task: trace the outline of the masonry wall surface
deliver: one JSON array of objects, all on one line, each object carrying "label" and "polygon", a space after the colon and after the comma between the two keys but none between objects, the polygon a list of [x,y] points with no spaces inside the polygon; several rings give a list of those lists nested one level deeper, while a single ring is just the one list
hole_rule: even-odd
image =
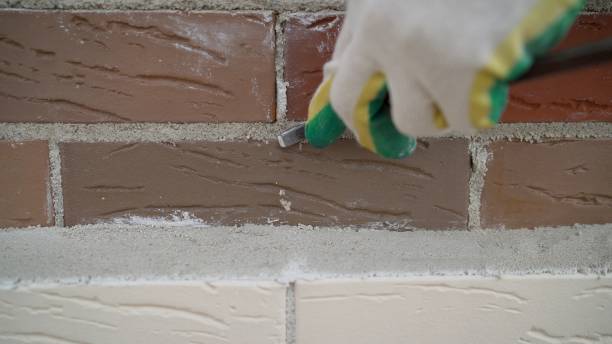
[{"label": "masonry wall surface", "polygon": [[[178,215],[213,225],[250,223],[371,226],[401,230],[500,227],[514,228],[609,222],[610,205],[607,199],[612,192],[604,171],[598,179],[583,175],[585,181],[567,189],[567,183],[535,186],[545,194],[592,198],[590,204],[565,202],[561,209],[550,202],[550,216],[523,215],[528,221],[513,219],[511,197],[527,205],[530,191],[514,189],[514,194],[492,192],[491,182],[506,185],[525,171],[505,168],[503,175],[486,174],[486,170],[506,163],[490,143],[506,139],[523,141],[528,133],[532,141],[583,138],[585,148],[571,155],[577,160],[600,161],[608,154],[606,148],[589,150],[590,140],[612,138],[608,113],[610,88],[607,74],[612,68],[609,64],[561,76],[569,81],[544,79],[513,93],[505,122],[532,121],[594,122],[590,125],[535,125],[519,130],[506,125],[470,138],[423,140],[416,155],[400,162],[374,159],[350,141],[321,152],[305,147],[282,152],[273,142],[276,135],[302,118],[309,98],[321,77],[320,69],[329,56],[342,21],[342,12],[275,12],[273,7],[257,11],[197,11],[186,13],[167,11],[52,11],[0,10],[0,49],[4,56],[0,70],[0,137],[10,143],[36,139],[49,142],[49,203],[55,223],[61,226],[102,222],[128,223],[135,218],[171,219]],[[597,40],[610,34],[610,14],[588,14],[582,15],[561,47]],[[537,171],[543,176],[557,174],[559,154]],[[526,108],[512,106],[526,100],[538,105]],[[525,143],[526,154],[540,146]],[[552,216],[557,208],[564,216]],[[37,221],[20,225],[52,223]],[[155,122],[176,122],[151,126]],[[123,122],[143,122],[131,126]],[[20,23],[31,29],[22,31]]]},{"label": "masonry wall surface", "polygon": [[[320,80],[323,63],[329,58],[342,23],[344,1],[302,0],[191,1],[93,0],[0,0],[0,287],[0,342],[68,342],[315,343],[404,342],[408,338],[422,342],[610,343],[612,339],[611,316],[612,188],[609,159],[612,136],[612,67],[610,63],[513,86],[503,124],[469,137],[421,138],[415,155],[399,162],[377,158],[358,147],[350,137],[322,152],[304,144],[283,151],[276,145],[276,135],[304,119],[309,98]],[[612,31],[611,1],[591,1],[558,49],[610,37]]]},{"label": "masonry wall surface", "polygon": [[[167,223],[163,224],[78,226],[70,228],[13,229],[0,232],[0,249],[3,259],[0,270],[0,304],[0,323],[13,324],[0,330],[14,342],[15,334],[32,341],[46,335],[61,339],[82,338],[88,330],[119,342],[130,342],[150,325],[155,327],[154,339],[195,340],[206,337],[206,342],[217,342],[209,335],[226,336],[243,343],[244,326],[257,326],[248,339],[257,342],[265,332],[264,343],[278,343],[280,337],[274,334],[284,333],[287,343],[309,342],[330,334],[331,342],[350,342],[355,334],[367,338],[376,334],[390,342],[418,326],[409,336],[429,340],[435,334],[418,321],[435,319],[430,326],[452,325],[434,333],[453,335],[456,343],[471,343],[478,334],[492,342],[503,342],[524,335],[534,343],[558,337],[569,342],[579,337],[606,344],[611,330],[605,321],[610,308],[610,285],[612,233],[609,225],[559,227],[526,231],[489,230],[485,231],[427,231],[399,232],[361,229],[253,226],[216,227]],[[201,317],[213,317],[228,326],[215,326]],[[471,331],[452,331],[455,323],[466,324]],[[282,311],[285,328],[276,320]],[[506,329],[495,338],[494,328]],[[564,321],[563,329],[550,321]],[[97,337],[87,337],[88,341],[97,342]],[[544,330],[544,336],[531,338],[540,332]],[[415,304],[423,307],[419,314]],[[579,311],[580,317],[569,317]],[[200,332],[191,331],[197,325]]]}]

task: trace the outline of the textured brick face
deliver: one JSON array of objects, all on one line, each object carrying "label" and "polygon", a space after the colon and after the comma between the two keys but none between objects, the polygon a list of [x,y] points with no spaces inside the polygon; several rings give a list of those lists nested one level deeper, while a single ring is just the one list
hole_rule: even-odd
[{"label": "textured brick face", "polygon": [[[543,122],[612,121],[612,62],[601,65],[513,85],[510,94],[508,107],[502,118],[502,122]],[[322,65],[331,58],[335,41],[341,22],[341,18],[330,16],[319,16],[307,14],[297,14],[288,20],[285,31],[287,39],[285,79],[288,84],[287,94],[288,108],[288,117],[292,119],[306,119],[308,102],[322,78]],[[595,41],[612,36],[612,15],[582,15],[558,48],[565,48]]]},{"label": "textured brick face", "polygon": [[[549,122],[612,121],[612,63],[607,63],[551,76],[515,85],[511,89],[508,107],[502,117],[502,122]],[[563,49],[611,37],[612,33],[612,15],[585,15],[578,18],[568,35],[560,44],[556,50]]]},{"label": "textured brick face", "polygon": [[65,222],[69,225],[95,222],[118,217],[143,216],[167,216],[178,210],[189,212],[207,223],[218,224],[269,223],[275,224],[356,225],[385,222],[429,228],[466,228],[467,184],[470,169],[465,140],[438,140],[420,144],[415,155],[403,161],[392,161],[380,159],[358,147],[354,142],[340,142],[325,150],[317,150],[307,147],[282,150],[276,144],[232,143],[154,144],[95,144],[75,143],[62,145]]},{"label": "textured brick face", "polygon": [[47,198],[48,192],[48,175],[49,171],[48,160],[48,146],[46,142],[12,142],[0,141],[0,227],[20,227],[36,225],[52,225],[51,215]]},{"label": "textured brick face", "polygon": [[129,121],[184,122],[271,121],[275,117],[274,24],[272,14],[250,13],[103,12],[64,12],[0,11],[0,117],[0,121],[17,122],[125,122]]},{"label": "textured brick face", "polygon": [[591,224],[612,222],[612,145],[612,141],[608,140],[594,141],[565,141],[534,144],[515,142],[497,142],[490,145],[493,157],[489,163],[482,198],[482,219],[484,227],[492,227],[504,225],[508,228],[517,228],[541,226],[571,225],[575,223]]},{"label": "textured brick face", "polygon": [[581,277],[560,275],[553,278],[549,276],[485,278],[441,278],[429,277],[406,279],[394,278],[300,281],[296,282],[296,342],[302,344],[334,343],[339,344],[403,343],[437,344],[442,343],[465,344],[481,343],[512,344],[520,343],[545,344],[587,343],[591,344],[608,343],[612,313],[612,302],[609,291],[612,286],[612,277]]},{"label": "textured brick face", "polygon": [[76,343],[99,344],[116,343],[179,344],[209,343],[256,344],[285,344],[285,289],[282,285],[270,282],[243,283],[221,282],[206,283],[190,282],[158,282],[150,283],[125,283],[97,285],[92,283],[69,285],[59,283],[55,286],[27,286],[22,284],[18,289],[0,288],[0,340],[3,344],[14,343]]},{"label": "textured brick face", "polygon": [[342,23],[342,17],[333,15],[315,14],[294,14],[287,19],[284,30],[286,36],[285,57],[285,79],[287,83],[287,118],[298,120],[306,117],[309,102],[317,86],[322,80],[322,65],[330,59],[333,52],[336,38]]}]

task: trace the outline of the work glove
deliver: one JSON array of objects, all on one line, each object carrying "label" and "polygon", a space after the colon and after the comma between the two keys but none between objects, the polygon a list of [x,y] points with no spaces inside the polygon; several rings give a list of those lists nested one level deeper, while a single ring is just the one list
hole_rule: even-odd
[{"label": "work glove", "polygon": [[310,144],[321,149],[339,138],[347,126],[362,146],[384,157],[401,158],[410,155],[416,147],[415,137],[431,137],[454,133],[471,136],[477,128],[487,128],[497,123],[506,104],[508,83],[529,69],[535,57],[542,54],[562,38],[583,6],[583,0],[465,0],[459,1],[437,0],[349,0],[343,27],[337,41],[332,58],[324,67],[324,79],[311,101],[305,131]]}]

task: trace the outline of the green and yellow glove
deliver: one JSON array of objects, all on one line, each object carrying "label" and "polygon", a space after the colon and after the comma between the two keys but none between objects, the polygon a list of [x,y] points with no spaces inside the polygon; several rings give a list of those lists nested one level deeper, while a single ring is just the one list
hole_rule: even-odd
[{"label": "green and yellow glove", "polygon": [[584,5],[584,0],[466,0],[454,2],[443,0],[349,0],[344,25],[337,42],[332,60],[324,66],[324,80],[311,100],[306,127],[306,139],[315,147],[325,147],[339,138],[348,126],[362,146],[384,157],[401,158],[410,155],[416,146],[415,137],[431,137],[454,133],[470,135],[477,129],[490,127],[497,123],[506,104],[509,83],[528,70],[536,57],[544,53],[563,37]]}]

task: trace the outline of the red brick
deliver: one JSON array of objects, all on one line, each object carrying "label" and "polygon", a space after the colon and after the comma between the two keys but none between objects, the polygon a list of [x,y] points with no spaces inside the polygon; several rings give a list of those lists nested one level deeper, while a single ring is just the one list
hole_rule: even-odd
[{"label": "red brick", "polygon": [[68,225],[106,221],[119,217],[141,216],[166,217],[178,210],[188,212],[210,224],[280,224],[345,225],[388,224],[401,228],[405,225],[436,229],[466,227],[467,209],[467,186],[470,170],[466,141],[449,139],[421,143],[413,156],[400,162],[382,159],[364,150],[351,141],[340,142],[324,150],[316,150],[307,146],[281,150],[276,143],[265,144],[233,142],[162,144],[153,143],[121,144],[70,143],[62,145],[62,156],[65,220]]},{"label": "red brick", "polygon": [[255,12],[226,13],[212,12],[96,12],[18,11],[0,10],[0,122],[71,122],[80,123],[103,122],[237,122],[274,121],[275,115],[274,19],[271,14]]},{"label": "red brick", "polygon": [[[514,85],[511,89],[508,108],[502,117],[502,122],[543,122],[612,121],[612,62],[600,65]],[[321,71],[323,65],[331,56],[341,21],[334,16],[301,14],[290,18],[285,28],[287,40],[285,78],[288,85],[287,94],[288,118],[302,120],[306,118],[308,103],[322,77]],[[557,49],[575,46],[612,36],[612,15],[607,14],[581,16]]]},{"label": "red brick", "polygon": [[586,141],[556,141],[534,144],[518,142],[497,142],[490,145],[493,157],[489,163],[482,198],[482,223],[484,227],[495,227],[503,225],[508,228],[518,228],[542,226],[571,225],[576,223],[593,224],[612,222],[612,144],[612,140],[590,140]]},{"label": "red brick", "polygon": [[342,23],[342,16],[322,14],[293,14],[286,21],[284,29],[286,39],[284,76],[287,83],[287,118],[295,120],[305,119],[309,102],[316,88],[322,79],[322,65],[330,59],[333,52],[336,38]]},{"label": "red brick", "polygon": [[48,144],[42,141],[16,142],[0,141],[0,227],[21,227],[37,225],[53,225],[51,206],[48,202],[49,186]]},{"label": "red brick", "polygon": [[[511,89],[508,107],[502,117],[502,122],[564,122],[597,121],[612,122],[612,62],[564,73],[514,85]],[[560,44],[556,50],[572,47],[610,37],[612,36],[612,15],[608,14],[599,15],[584,15],[578,18],[568,35]]]}]

